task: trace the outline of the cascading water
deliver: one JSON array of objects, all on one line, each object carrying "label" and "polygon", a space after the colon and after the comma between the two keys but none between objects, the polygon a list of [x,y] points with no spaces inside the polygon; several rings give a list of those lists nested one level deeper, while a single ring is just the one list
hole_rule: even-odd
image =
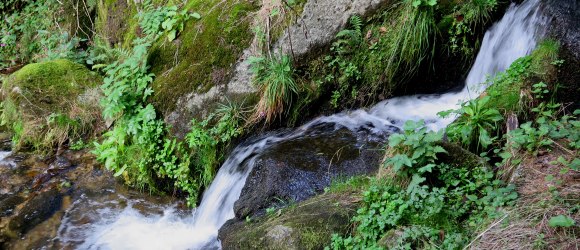
[{"label": "cascading water", "polygon": [[[460,92],[435,95],[421,95],[393,98],[379,103],[369,110],[358,110],[315,119],[291,132],[269,136],[239,145],[222,166],[213,182],[202,198],[200,206],[190,215],[179,214],[173,207],[153,208],[163,211],[161,215],[157,213],[147,213],[136,209],[136,203],[127,198],[121,197],[122,202],[93,201],[88,198],[77,201],[67,210],[60,228],[57,240],[63,245],[87,249],[194,249],[221,248],[217,237],[218,229],[228,220],[234,217],[233,207],[258,156],[266,149],[279,142],[308,135],[322,124],[333,125],[335,129],[346,128],[355,131],[364,129],[376,134],[387,134],[399,127],[407,120],[424,120],[431,130],[440,130],[453,121],[453,117],[444,119],[437,116],[438,112],[457,108],[460,102],[477,97],[485,90],[487,78],[507,68],[515,59],[527,55],[536,45],[537,38],[543,35],[543,28],[546,22],[539,12],[539,0],[529,0],[518,6],[512,4],[501,21],[493,25],[485,35],[481,49],[467,78],[464,89]],[[92,223],[84,223],[80,207],[92,212]]]}]

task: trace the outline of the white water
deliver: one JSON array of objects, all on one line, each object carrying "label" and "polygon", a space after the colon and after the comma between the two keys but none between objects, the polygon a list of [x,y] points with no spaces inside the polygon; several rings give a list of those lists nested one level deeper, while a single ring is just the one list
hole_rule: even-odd
[{"label": "white water", "polygon": [[0,162],[2,161],[12,153],[11,151],[0,151]]},{"label": "white water", "polygon": [[278,142],[307,135],[321,124],[334,124],[335,128],[344,127],[356,131],[363,128],[377,134],[389,133],[395,127],[401,127],[406,120],[417,120],[424,119],[431,130],[440,130],[452,122],[453,118],[442,119],[437,116],[438,112],[457,108],[460,102],[477,97],[485,88],[487,78],[507,68],[515,59],[527,55],[536,45],[536,39],[542,35],[545,21],[539,13],[538,0],[529,0],[519,6],[510,6],[502,20],[493,26],[485,35],[480,52],[467,78],[464,89],[460,92],[437,95],[421,95],[393,98],[379,103],[369,110],[359,110],[341,113],[326,117],[320,117],[289,133],[273,135],[238,146],[220,169],[214,181],[204,195],[200,206],[189,216],[183,217],[170,207],[164,208],[163,215],[145,215],[134,208],[130,202],[123,208],[101,208],[99,203],[95,205],[95,212],[101,220],[93,224],[76,225],[70,224],[71,211],[78,208],[79,204],[73,204],[63,219],[58,238],[65,245],[71,243],[82,249],[196,249],[221,248],[217,238],[217,231],[226,221],[234,217],[233,204],[239,197],[246,179],[258,155],[266,149]]}]

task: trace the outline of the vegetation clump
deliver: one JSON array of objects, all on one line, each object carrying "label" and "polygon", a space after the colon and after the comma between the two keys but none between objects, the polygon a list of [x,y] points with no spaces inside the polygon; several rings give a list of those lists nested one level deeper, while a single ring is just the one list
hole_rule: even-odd
[{"label": "vegetation clump", "polygon": [[257,110],[255,120],[265,119],[267,123],[271,122],[274,118],[283,115],[285,110],[292,104],[292,101],[298,93],[299,86],[294,79],[294,70],[289,56],[285,55],[279,56],[275,55],[270,58],[257,57],[251,58],[252,70],[255,76],[255,82],[261,94],[260,100],[256,108]]},{"label": "vegetation clump", "polygon": [[422,122],[417,123],[409,121],[405,125],[404,134],[394,134],[389,138],[390,156],[385,162],[385,167],[394,173],[393,180],[383,179],[369,186],[363,194],[363,204],[353,219],[357,226],[354,235],[346,238],[335,235],[331,244],[332,249],[365,249],[369,248],[420,249],[438,247],[456,249],[468,243],[470,236],[482,222],[489,218],[495,218],[501,215],[497,208],[511,204],[517,196],[512,186],[502,186],[500,181],[494,179],[494,172],[484,166],[452,165],[439,161],[438,156],[447,152],[436,143],[443,139],[443,132],[428,132]]},{"label": "vegetation clump", "polygon": [[[92,34],[86,34],[85,22],[89,22],[93,20],[71,20],[72,14],[70,9],[79,4],[80,0],[63,2],[56,0],[48,0],[46,1],[10,1],[0,6],[7,11],[0,11],[0,18],[4,21],[0,22],[0,72],[5,70],[11,73],[13,67],[17,67],[27,63],[58,59],[67,59],[84,64],[89,54],[83,47]],[[90,18],[81,11],[78,17]],[[89,4],[85,8],[95,8]]]}]

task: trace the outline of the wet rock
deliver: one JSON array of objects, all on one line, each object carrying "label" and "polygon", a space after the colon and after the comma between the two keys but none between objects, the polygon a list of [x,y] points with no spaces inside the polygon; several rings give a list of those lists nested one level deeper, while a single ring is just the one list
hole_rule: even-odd
[{"label": "wet rock", "polygon": [[282,206],[295,202],[299,202],[320,193],[336,178],[344,178],[352,176],[372,173],[377,170],[382,155],[377,144],[362,142],[350,131],[344,129],[331,134],[320,134],[283,142],[271,148],[260,156],[246,181],[239,200],[235,204],[234,209],[237,219],[264,213],[265,209],[272,206]]},{"label": "wet rock", "polygon": [[544,8],[543,13],[549,18],[548,36],[553,39],[557,40],[561,44],[558,56],[558,60],[563,60],[563,64],[559,66],[556,75],[556,79],[550,82],[558,83],[558,90],[556,98],[558,102],[567,103],[573,103],[567,108],[571,111],[580,108],[580,102],[577,101],[580,94],[580,67],[580,1],[558,0],[544,0]]},{"label": "wet rock", "polygon": [[55,160],[50,166],[51,169],[58,169],[63,170],[68,168],[72,166],[72,164],[70,160],[65,157],[61,156],[57,156]]},{"label": "wet rock", "polygon": [[333,233],[346,234],[350,227],[350,219],[355,213],[361,200],[358,192],[349,191],[342,193],[326,193],[304,201],[282,211],[277,215],[273,215],[256,218],[252,218],[248,221],[235,219],[230,220],[219,230],[219,237],[223,249],[322,249],[329,244]]},{"label": "wet rock", "polygon": [[580,2],[567,0],[544,0],[544,14],[548,17],[550,22],[548,31],[550,37],[554,38],[560,42],[565,47],[569,49],[576,59],[580,59]]},{"label": "wet rock", "polygon": [[9,230],[16,235],[22,234],[49,218],[61,207],[62,201],[62,195],[54,188],[44,192],[40,193],[25,203],[16,216],[11,219],[8,225]]},{"label": "wet rock", "polygon": [[24,200],[25,199],[18,195],[5,195],[8,197],[2,197],[0,200],[0,217],[8,216],[12,214],[14,209],[16,206],[24,201]]},{"label": "wet rock", "polygon": [[12,135],[9,133],[4,132],[0,132],[0,151],[11,151],[12,145],[12,140],[11,142]]}]

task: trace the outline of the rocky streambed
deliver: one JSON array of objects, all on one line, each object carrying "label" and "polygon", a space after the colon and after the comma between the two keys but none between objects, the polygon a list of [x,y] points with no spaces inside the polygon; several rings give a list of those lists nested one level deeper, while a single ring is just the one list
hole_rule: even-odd
[{"label": "rocky streambed", "polygon": [[137,190],[131,190],[115,180],[112,174],[102,168],[96,161],[93,155],[85,151],[65,151],[59,156],[45,158],[24,153],[12,153],[4,150],[1,154],[0,167],[0,243],[0,248],[7,249],[46,249],[55,248],[73,249],[83,244],[84,236],[80,228],[95,223],[104,221],[110,215],[107,211],[120,210],[130,207],[141,213],[149,215],[160,215],[169,206],[174,206],[178,210],[187,211],[170,197],[155,197]]}]

